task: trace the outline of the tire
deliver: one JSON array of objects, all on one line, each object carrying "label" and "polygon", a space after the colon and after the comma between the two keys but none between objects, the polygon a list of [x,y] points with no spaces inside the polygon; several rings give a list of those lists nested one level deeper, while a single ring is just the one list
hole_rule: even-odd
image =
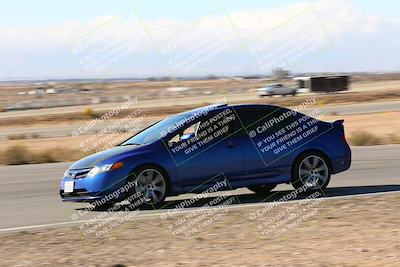
[{"label": "tire", "polygon": [[295,89],[291,94],[292,96],[296,96],[297,92]]},{"label": "tire", "polygon": [[247,188],[257,194],[267,194],[274,189],[277,185],[275,184],[266,184],[268,185],[264,185],[248,186]]},{"label": "tire", "polygon": [[135,197],[129,200],[132,204],[134,202],[138,203],[140,199],[140,208],[160,208],[163,204],[165,199],[168,194],[169,190],[169,181],[165,171],[157,166],[153,165],[145,165],[139,167],[132,172],[129,179],[130,180],[135,182],[135,188],[130,192],[130,196],[137,193],[140,197]]},{"label": "tire", "polygon": [[321,153],[316,151],[312,151],[300,155],[295,161],[293,165],[292,172],[292,178],[291,182],[292,186],[296,189],[305,188],[305,191],[309,192],[320,191],[324,191],[328,185],[330,181],[331,173],[332,173],[329,160]]}]

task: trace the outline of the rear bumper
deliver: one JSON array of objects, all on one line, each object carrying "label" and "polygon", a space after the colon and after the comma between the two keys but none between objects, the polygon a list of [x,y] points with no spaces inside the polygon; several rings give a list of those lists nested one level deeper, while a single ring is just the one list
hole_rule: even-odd
[{"label": "rear bumper", "polygon": [[351,164],[351,153],[349,148],[349,152],[348,155],[343,156],[331,159],[332,169],[332,173],[335,174],[341,172],[342,172],[350,168]]}]

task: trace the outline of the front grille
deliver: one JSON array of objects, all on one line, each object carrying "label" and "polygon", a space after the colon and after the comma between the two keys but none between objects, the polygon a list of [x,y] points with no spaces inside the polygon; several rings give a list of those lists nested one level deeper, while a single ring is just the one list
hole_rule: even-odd
[{"label": "front grille", "polygon": [[65,176],[69,178],[76,179],[78,179],[86,177],[86,176],[91,169],[92,168],[86,168],[84,169],[79,169],[67,170]]},{"label": "front grille", "polygon": [[89,194],[87,190],[83,189],[75,189],[74,191],[69,193],[65,193],[64,190],[60,190],[60,194],[62,197],[66,197],[83,196],[88,196]]}]

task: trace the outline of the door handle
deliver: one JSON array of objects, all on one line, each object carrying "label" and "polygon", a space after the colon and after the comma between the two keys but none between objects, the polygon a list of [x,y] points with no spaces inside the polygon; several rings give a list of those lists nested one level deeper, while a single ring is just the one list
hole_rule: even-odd
[{"label": "door handle", "polygon": [[236,146],[236,143],[232,141],[228,141],[226,144],[226,147],[232,148]]}]

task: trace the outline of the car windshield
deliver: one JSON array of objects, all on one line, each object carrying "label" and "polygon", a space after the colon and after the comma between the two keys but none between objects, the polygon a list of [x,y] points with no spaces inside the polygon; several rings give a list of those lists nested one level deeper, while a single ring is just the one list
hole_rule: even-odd
[{"label": "car windshield", "polygon": [[122,143],[120,146],[150,144],[160,139],[166,134],[174,131],[185,123],[189,117],[194,114],[191,112],[185,112],[165,119],[155,124],[140,132],[134,136]]}]

